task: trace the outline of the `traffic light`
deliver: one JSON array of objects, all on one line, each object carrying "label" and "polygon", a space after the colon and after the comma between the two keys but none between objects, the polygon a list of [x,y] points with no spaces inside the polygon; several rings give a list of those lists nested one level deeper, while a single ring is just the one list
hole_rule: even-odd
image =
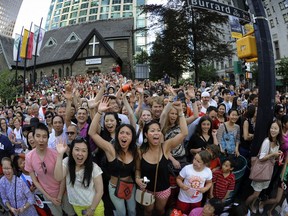
[{"label": "traffic light", "polygon": [[248,59],[257,58],[257,53],[256,40],[254,36],[249,35],[239,39],[236,41],[237,51],[238,58],[243,59]]}]

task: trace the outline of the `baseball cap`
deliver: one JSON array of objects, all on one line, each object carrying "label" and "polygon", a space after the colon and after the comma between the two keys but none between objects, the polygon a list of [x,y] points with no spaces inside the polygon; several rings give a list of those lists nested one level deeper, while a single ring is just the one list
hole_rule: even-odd
[{"label": "baseball cap", "polygon": [[203,93],[202,91],[201,97],[210,97],[210,94],[208,92],[204,91]]}]

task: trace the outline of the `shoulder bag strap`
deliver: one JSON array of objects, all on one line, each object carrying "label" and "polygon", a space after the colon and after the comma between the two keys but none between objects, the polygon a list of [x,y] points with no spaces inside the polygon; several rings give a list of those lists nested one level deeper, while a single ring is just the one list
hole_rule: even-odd
[{"label": "shoulder bag strap", "polygon": [[225,124],[225,122],[223,123],[225,130],[225,131],[228,135],[228,131],[227,128]]},{"label": "shoulder bag strap", "polygon": [[159,161],[161,152],[160,148],[161,150],[162,143],[160,147],[159,146],[159,151],[158,156],[156,170],[155,175],[154,190],[153,194],[155,195],[157,182],[158,175]]}]

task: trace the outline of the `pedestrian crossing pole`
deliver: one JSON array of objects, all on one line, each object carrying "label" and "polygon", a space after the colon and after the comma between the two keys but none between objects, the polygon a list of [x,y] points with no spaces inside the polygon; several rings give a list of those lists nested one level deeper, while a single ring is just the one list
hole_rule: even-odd
[{"label": "pedestrian crossing pole", "polygon": [[273,119],[275,100],[275,93],[276,89],[275,80],[275,66],[272,43],[268,22],[263,5],[262,0],[247,0],[250,12],[253,16],[255,33],[258,56],[258,65],[259,71],[258,75],[259,91],[257,115],[256,122],[256,126],[255,130],[254,137],[251,149],[251,155],[255,157],[258,153],[263,141],[268,135],[269,127]]}]

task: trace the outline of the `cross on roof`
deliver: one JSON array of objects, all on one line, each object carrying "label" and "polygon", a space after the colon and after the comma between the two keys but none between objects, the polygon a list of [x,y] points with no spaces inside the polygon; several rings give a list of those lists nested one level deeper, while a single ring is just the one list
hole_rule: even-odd
[{"label": "cross on roof", "polygon": [[100,43],[97,41],[96,40],[96,35],[93,36],[93,41],[88,44],[91,45],[92,45],[92,56],[95,56],[95,50],[96,46]]}]

